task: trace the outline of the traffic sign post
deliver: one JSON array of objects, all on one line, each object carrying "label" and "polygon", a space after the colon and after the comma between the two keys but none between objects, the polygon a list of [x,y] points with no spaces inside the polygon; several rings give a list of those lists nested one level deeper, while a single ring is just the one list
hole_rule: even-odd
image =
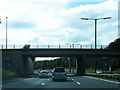
[{"label": "traffic sign post", "polygon": [[103,72],[103,69],[105,69],[109,67],[109,65],[108,58],[106,57],[104,57],[101,59],[100,66]]},{"label": "traffic sign post", "polygon": [[12,70],[12,60],[9,59],[9,58],[6,58],[5,62],[4,60],[4,66],[5,70]]}]

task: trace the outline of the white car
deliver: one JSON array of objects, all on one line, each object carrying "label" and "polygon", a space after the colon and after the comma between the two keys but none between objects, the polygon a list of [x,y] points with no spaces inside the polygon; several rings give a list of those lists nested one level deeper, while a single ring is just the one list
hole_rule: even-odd
[{"label": "white car", "polygon": [[48,71],[46,70],[41,70],[39,74],[39,78],[44,77],[42,78],[47,78],[48,76]]},{"label": "white car", "polygon": [[67,81],[67,74],[64,68],[62,67],[57,67],[53,69],[52,74],[52,81],[59,80],[63,80]]},{"label": "white car", "polygon": [[96,70],[96,73],[100,74],[98,73],[104,73],[100,70]]}]

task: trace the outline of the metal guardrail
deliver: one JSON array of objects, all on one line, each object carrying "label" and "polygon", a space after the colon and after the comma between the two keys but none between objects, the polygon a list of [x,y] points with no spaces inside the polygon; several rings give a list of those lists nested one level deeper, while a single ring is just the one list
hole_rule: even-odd
[{"label": "metal guardrail", "polygon": [[[70,45],[30,45],[30,49],[40,49],[44,48],[48,49],[48,48],[50,49],[54,48],[59,49],[95,49],[95,45],[74,45],[74,47]],[[21,49],[26,45],[22,45],[18,44],[20,45],[9,45],[8,44],[7,49]],[[109,45],[97,45],[97,49],[103,49],[107,47]],[[6,46],[4,45],[0,45],[0,49],[6,49]]]}]

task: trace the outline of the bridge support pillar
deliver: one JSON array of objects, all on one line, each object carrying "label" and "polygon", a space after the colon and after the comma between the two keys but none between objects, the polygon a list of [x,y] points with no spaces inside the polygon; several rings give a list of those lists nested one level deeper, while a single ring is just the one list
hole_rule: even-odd
[{"label": "bridge support pillar", "polygon": [[69,68],[69,72],[71,72],[71,64],[72,58],[70,57],[68,57]]},{"label": "bridge support pillar", "polygon": [[33,63],[31,58],[26,56],[23,56],[23,62],[22,67],[24,68],[23,73],[23,75],[28,75],[33,73]]},{"label": "bridge support pillar", "polygon": [[77,74],[75,74],[79,76],[80,75],[85,75],[85,71],[84,62],[84,56],[82,55],[78,57],[77,56],[76,64],[77,70]]}]

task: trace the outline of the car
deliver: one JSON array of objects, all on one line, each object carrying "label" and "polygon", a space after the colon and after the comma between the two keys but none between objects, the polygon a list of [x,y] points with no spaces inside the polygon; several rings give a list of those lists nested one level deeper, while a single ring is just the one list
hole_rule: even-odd
[{"label": "car", "polygon": [[100,74],[98,73],[104,73],[100,70],[96,70],[96,73]]},{"label": "car", "polygon": [[39,73],[39,78],[43,77],[44,78],[48,78],[48,71],[46,70],[41,70]]},{"label": "car", "polygon": [[64,80],[67,81],[67,74],[64,68],[62,67],[55,67],[52,72],[52,81],[60,80]]}]

